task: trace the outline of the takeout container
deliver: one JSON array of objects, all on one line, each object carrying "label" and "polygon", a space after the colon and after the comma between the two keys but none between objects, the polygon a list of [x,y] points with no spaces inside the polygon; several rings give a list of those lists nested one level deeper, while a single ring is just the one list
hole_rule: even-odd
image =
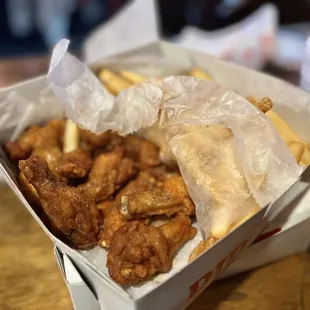
[{"label": "takeout container", "polygon": [[[284,199],[270,207],[266,207],[230,233],[202,255],[189,264],[185,263],[188,257],[182,257],[182,249],[178,254],[172,269],[168,274],[157,276],[150,282],[135,288],[122,288],[111,279],[104,268],[98,269],[78,251],[72,249],[53,236],[34,212],[17,187],[16,178],[13,167],[4,156],[1,160],[1,166],[6,180],[14,192],[55,244],[55,255],[64,275],[76,309],[125,309],[179,309],[189,304],[219,275],[239,257],[244,261],[248,259],[242,253],[249,253],[252,247],[248,248],[264,229],[269,229],[277,220],[286,226],[286,216],[280,217],[284,214],[292,214],[290,199]],[[275,103],[275,109],[294,129],[303,139],[307,140],[307,133],[310,132],[309,111],[310,98],[309,94],[278,79],[202,54],[159,41],[136,49],[126,53],[103,59],[91,64],[94,68],[104,66],[115,69],[124,68],[139,72],[148,76],[157,76],[161,74],[176,74],[184,72],[191,68],[193,58],[197,66],[208,72],[217,83],[242,95],[252,95],[257,97],[270,96]],[[46,88],[46,77],[43,76],[0,91],[0,103],[13,91],[37,104],[40,95]],[[307,210],[304,215],[305,220],[310,219],[307,204],[310,199],[310,193],[307,193],[301,200],[295,203],[295,210]],[[7,139],[19,123],[19,118],[10,122],[11,128],[7,128],[5,132],[0,130],[1,140]],[[256,253],[257,257],[266,255],[268,249],[263,248],[264,254]],[[97,264],[105,265],[104,256]],[[45,113],[54,113],[49,107]],[[310,226],[306,232],[310,233]]]}]

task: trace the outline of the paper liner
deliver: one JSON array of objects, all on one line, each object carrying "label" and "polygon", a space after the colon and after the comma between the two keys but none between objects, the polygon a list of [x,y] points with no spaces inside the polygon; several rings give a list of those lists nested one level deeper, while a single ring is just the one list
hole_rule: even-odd
[{"label": "paper liner", "polygon": [[[157,121],[158,115],[161,110],[160,128],[165,129],[167,140],[178,162],[181,172],[190,194],[196,206],[198,224],[207,236],[216,230],[216,237],[225,235],[232,224],[253,211],[257,207],[256,202],[263,207],[281,195],[297,178],[301,170],[268,118],[242,97],[211,82],[189,77],[170,77],[159,80],[151,80],[133,86],[123,91],[115,98],[106,91],[104,87],[85,65],[67,53],[68,41],[63,39],[54,49],[48,77],[49,83],[57,96],[62,100],[67,116],[83,127],[97,133],[110,129],[114,130],[124,135],[152,125]],[[231,129],[232,136],[226,139],[224,134],[214,135],[207,126],[217,124],[227,130]]]}]

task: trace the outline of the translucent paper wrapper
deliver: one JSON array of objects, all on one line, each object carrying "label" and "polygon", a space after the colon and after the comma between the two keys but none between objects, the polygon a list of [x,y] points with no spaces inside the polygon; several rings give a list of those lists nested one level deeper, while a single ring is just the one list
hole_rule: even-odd
[{"label": "translucent paper wrapper", "polygon": [[52,118],[58,118],[63,116],[63,108],[59,101],[55,97],[52,91],[47,86],[46,89],[42,90],[40,94],[40,103],[34,103],[30,100],[14,91],[11,92],[4,101],[0,102],[0,126],[4,135],[3,139],[15,140],[28,126],[44,122]]},{"label": "translucent paper wrapper", "polygon": [[[30,100],[14,91],[11,92],[0,104],[0,127],[2,130],[2,134],[1,139],[6,140],[15,140],[28,126],[46,121],[52,118],[63,117],[63,108],[52,92],[48,87],[40,93],[40,102],[35,104]],[[2,183],[3,179],[0,171],[0,183]]]},{"label": "translucent paper wrapper", "polygon": [[197,221],[205,236],[223,237],[233,225],[255,212],[280,196],[299,176],[301,169],[266,116],[244,99],[236,94],[210,82],[189,77],[170,77],[155,81],[151,80],[124,90],[115,98],[106,91],[100,82],[85,65],[67,53],[68,41],[64,39],[55,47],[47,80],[57,96],[61,99],[67,116],[83,127],[97,133],[110,129],[117,131],[121,134],[127,134],[152,125],[156,122],[160,113],[159,126],[177,161],[190,195],[196,206]]}]

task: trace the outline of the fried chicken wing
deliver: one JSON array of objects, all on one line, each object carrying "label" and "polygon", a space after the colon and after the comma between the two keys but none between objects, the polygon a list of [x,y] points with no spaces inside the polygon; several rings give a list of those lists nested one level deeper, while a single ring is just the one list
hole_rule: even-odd
[{"label": "fried chicken wing", "polygon": [[192,226],[190,218],[186,214],[182,213],[179,213],[167,223],[160,226],[159,228],[163,233],[167,239],[169,243],[169,254],[171,258],[183,244],[194,237],[197,233],[197,229]]},{"label": "fried chicken wing", "polygon": [[142,223],[135,221],[129,222],[119,228],[113,237],[107,260],[107,265],[111,278],[122,285],[131,284],[136,284],[145,281],[154,275],[159,272],[166,272],[172,267],[172,260],[175,253],[184,243],[192,238],[196,233],[196,229],[192,227],[190,219],[184,214],[179,214],[174,218],[170,222],[159,227],[150,226],[146,226]]},{"label": "fried chicken wing", "polygon": [[108,199],[108,200],[103,201],[97,204],[97,207],[98,209],[101,213],[103,218],[105,219],[113,209],[115,206],[115,200],[112,200]]},{"label": "fried chicken wing", "polygon": [[54,170],[58,167],[59,163],[62,159],[63,154],[62,154],[61,150],[57,147],[45,148],[37,147],[39,148],[35,148],[32,153],[31,156],[37,156],[41,157],[47,162],[50,169],[54,172],[56,171]]},{"label": "fried chicken wing", "polygon": [[61,162],[56,168],[56,172],[65,177],[71,178],[73,179],[82,178],[86,177],[91,168],[93,163],[92,159],[88,153],[82,149],[80,148],[75,149],[75,150],[68,153],[63,154]]},{"label": "fried chicken wing", "polygon": [[52,120],[45,127],[33,126],[27,130],[15,141],[8,142],[3,146],[13,160],[20,160],[28,158],[32,153],[36,149],[44,149],[59,148],[60,144],[60,139],[63,134],[64,126],[63,120]]},{"label": "fried chicken wing", "polygon": [[37,209],[36,207],[41,206],[40,198],[36,190],[33,185],[29,183],[22,172],[20,172],[18,176],[18,181],[20,188],[24,195],[31,205],[35,207]]},{"label": "fried chicken wing", "polygon": [[86,183],[79,186],[80,189],[87,195],[92,198],[95,198],[97,202],[99,202],[108,198],[113,194],[124,184],[135,176],[137,172],[137,170],[132,160],[128,158],[124,157],[124,153],[123,149],[117,149],[112,152],[107,153],[99,155],[95,160],[92,168],[89,174],[89,181]]},{"label": "fried chicken wing", "polygon": [[[119,210],[119,206],[121,199],[124,195],[128,195],[133,193],[142,192],[154,188],[157,184],[156,180],[153,176],[146,172],[142,170],[138,175],[136,179],[131,181],[122,189],[118,193],[114,201],[108,200],[96,206],[100,209],[104,216],[104,223],[102,233],[100,234],[100,238],[99,245],[106,248],[110,247],[111,240],[115,232],[127,222],[122,215]],[[148,224],[148,219],[144,220],[141,220]]]},{"label": "fried chicken wing", "polygon": [[125,144],[126,152],[127,156],[143,166],[147,166],[152,167],[157,166],[161,164],[159,157],[159,150],[156,145],[144,139],[131,134],[125,137]]},{"label": "fried chicken wing", "polygon": [[112,132],[111,135],[110,139],[108,143],[105,148],[106,151],[112,151],[119,147],[124,145],[125,138],[114,132]]},{"label": "fried chicken wing", "polygon": [[193,215],[195,209],[194,205],[189,196],[183,180],[181,176],[174,176],[165,181],[163,187],[155,188],[153,190],[122,196],[120,212],[127,219],[134,218],[147,217],[155,215],[165,214],[169,216],[182,211],[189,215]]},{"label": "fried chicken wing", "polygon": [[101,216],[93,200],[83,194],[79,189],[69,186],[62,182],[57,181],[55,177],[49,168],[45,160],[40,157],[34,156],[24,161],[20,161],[19,166],[25,178],[35,189],[40,199],[43,210],[49,221],[50,226],[53,232],[72,247],[80,249],[89,249],[93,247],[97,244],[97,238],[101,223]]},{"label": "fried chicken wing", "polygon": [[164,165],[159,165],[161,166],[147,168],[143,171],[146,171],[154,177],[157,181],[162,183],[174,176],[180,175],[180,174],[179,170],[175,167],[168,167]]},{"label": "fried chicken wing", "polygon": [[110,141],[111,135],[111,131],[106,131],[102,133],[97,135],[89,131],[84,129],[80,129],[80,134],[82,141],[92,146],[93,147],[105,147],[108,143]]},{"label": "fried chicken wing", "polygon": [[117,205],[113,201],[113,205],[112,209],[104,219],[103,228],[102,232],[100,234],[98,245],[107,249],[110,247],[113,236],[118,229],[126,224],[127,222],[123,217],[119,211],[119,209]]}]

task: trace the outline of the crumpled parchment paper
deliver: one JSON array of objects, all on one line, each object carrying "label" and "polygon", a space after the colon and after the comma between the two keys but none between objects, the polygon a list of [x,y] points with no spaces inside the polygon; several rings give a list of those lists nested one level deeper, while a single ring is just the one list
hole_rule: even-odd
[{"label": "crumpled parchment paper", "polygon": [[66,115],[81,126],[96,133],[111,129],[124,135],[152,125],[158,120],[159,111],[161,113],[159,125],[164,131],[166,140],[178,162],[179,167],[190,194],[196,206],[197,220],[206,237],[211,233],[218,238],[228,232],[230,225],[251,213],[258,207],[263,207],[278,197],[297,179],[301,170],[269,120],[263,113],[259,111],[246,100],[238,95],[211,82],[189,77],[172,77],[147,81],[124,90],[115,98],[107,92],[101,83],[86,66],[67,52],[69,40],[62,40],[54,49],[48,77],[49,84],[64,105]]}]

